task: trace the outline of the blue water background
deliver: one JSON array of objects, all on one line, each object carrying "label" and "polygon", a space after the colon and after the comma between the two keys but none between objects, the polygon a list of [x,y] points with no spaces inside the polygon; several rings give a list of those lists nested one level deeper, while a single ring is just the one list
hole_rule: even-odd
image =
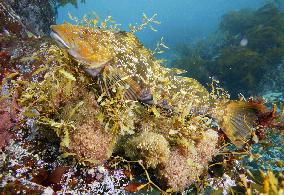
[{"label": "blue water background", "polygon": [[78,8],[75,8],[71,3],[58,9],[57,23],[62,23],[65,21],[69,21],[68,13],[79,18],[83,17],[84,14],[88,14],[95,11],[98,16],[103,19],[110,14],[117,23],[122,24],[121,29],[128,31],[128,24],[140,23],[143,12],[149,17],[156,13],[158,14],[157,19],[162,23],[154,26],[159,32],[155,32],[149,29],[146,29],[136,34],[145,46],[151,49],[155,48],[158,41],[163,37],[164,37],[165,44],[171,48],[166,56],[167,58],[172,57],[172,50],[178,45],[184,43],[190,44],[206,37],[217,29],[222,15],[227,12],[233,10],[237,10],[245,8],[249,8],[256,9],[265,4],[266,0],[175,0],[177,1],[169,0],[86,0],[86,4],[78,2]]}]

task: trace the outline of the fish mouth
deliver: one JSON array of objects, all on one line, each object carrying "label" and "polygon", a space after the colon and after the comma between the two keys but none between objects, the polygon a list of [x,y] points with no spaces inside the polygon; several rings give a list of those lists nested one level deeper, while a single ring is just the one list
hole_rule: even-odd
[{"label": "fish mouth", "polygon": [[65,43],[67,42],[63,42],[65,41],[54,31],[52,29],[50,35],[61,47],[69,49],[71,48]]}]

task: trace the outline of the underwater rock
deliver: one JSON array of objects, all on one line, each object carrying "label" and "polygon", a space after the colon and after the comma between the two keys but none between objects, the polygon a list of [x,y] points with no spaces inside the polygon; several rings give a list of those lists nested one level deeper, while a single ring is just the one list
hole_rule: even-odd
[{"label": "underwater rock", "polygon": [[283,86],[284,80],[284,64],[281,64],[275,67],[276,68],[271,69],[265,73],[259,84],[259,91],[258,95],[261,96],[262,96],[269,101],[272,102],[276,101],[277,102],[283,102],[284,100],[284,84]]},{"label": "underwater rock", "polygon": [[[99,165],[110,159],[113,153],[139,163],[142,167],[153,168],[159,178],[175,191],[183,190],[207,169],[209,161],[219,153],[218,147],[223,143],[218,142],[219,133],[225,133],[232,143],[241,149],[251,137],[250,121],[255,122],[259,109],[258,105],[254,105],[244,101],[231,101],[222,89],[213,87],[212,93],[208,92],[198,81],[176,75],[179,71],[165,68],[155,59],[150,51],[145,48],[133,34],[100,30],[94,32],[101,33],[102,37],[94,42],[88,41],[88,33],[93,33],[93,29],[84,31],[85,27],[75,27],[80,32],[72,34],[78,39],[76,48],[68,49],[67,41],[62,40],[58,33],[52,36],[63,48],[57,46],[51,39],[34,37],[23,40],[19,39],[12,45],[7,44],[5,49],[19,68],[12,71],[19,71],[24,76],[8,79],[11,89],[19,92],[18,102],[21,107],[24,122],[28,120],[33,120],[39,133],[43,135],[48,142],[58,147],[61,153],[56,153],[57,156],[72,157],[80,163],[85,163],[90,166]],[[150,90],[151,101],[146,103],[137,100],[134,88],[143,86]],[[71,30],[75,25],[65,24],[62,31]],[[217,123],[222,127],[222,132],[211,128]],[[92,63],[82,64],[82,60]],[[102,177],[98,175],[98,180]]]},{"label": "underwater rock", "polygon": [[[130,103],[121,99],[121,95],[110,97],[101,97],[100,91],[95,87],[91,87],[95,82],[82,70],[74,62],[64,51],[60,49],[47,39],[36,39],[37,44],[33,45],[32,43],[35,38],[30,38],[22,42],[21,41],[9,48],[9,52],[13,54],[13,58],[22,65],[21,70],[29,75],[18,82],[22,86],[18,100],[24,117],[30,118],[34,119],[38,129],[43,135],[47,135],[46,131],[53,132],[54,139],[47,136],[48,141],[53,142],[57,136],[60,141],[60,148],[63,154],[73,156],[81,162],[86,162],[93,165],[98,165],[103,163],[110,158],[114,148],[124,148],[129,157],[134,160],[144,159],[145,166],[154,168],[165,167],[169,160],[171,144],[175,145],[177,141],[171,141],[184,134],[193,134],[187,136],[190,142],[192,137],[198,137],[197,134],[202,134],[202,131],[196,134],[187,127],[191,122],[184,124],[176,119],[172,119],[166,112],[164,113],[153,105],[151,109],[147,109],[142,104],[138,105]],[[196,89],[190,97],[201,97],[197,94],[208,94],[198,83],[190,79],[187,81],[176,81],[185,84],[180,86],[182,89],[188,82],[197,84],[187,90],[192,91],[196,86]],[[177,87],[169,97],[169,103],[179,111],[181,104],[174,101],[185,96],[186,92],[179,94],[180,89]],[[128,148],[118,145],[121,142],[116,142],[117,138],[130,135]],[[161,81],[162,75],[152,85],[157,88],[157,92],[162,93],[161,82],[170,82],[165,80]],[[136,127],[147,128],[147,124],[154,127],[152,131],[145,134],[140,134],[141,129]],[[153,62],[153,69],[157,69],[157,74],[165,74],[166,70],[158,71],[161,67],[158,62]],[[132,155],[129,148],[132,148],[135,154]],[[118,91],[113,91],[114,95],[122,92]],[[25,55],[25,48],[29,50],[26,54],[30,56]],[[144,145],[139,146],[141,139]],[[174,96],[177,99],[170,99]],[[183,98],[177,102],[185,100]],[[157,151],[160,155],[157,157]],[[186,112],[185,117],[189,114]],[[154,111],[155,115],[151,115]],[[208,127],[212,124],[208,123]]]},{"label": "underwater rock", "polygon": [[27,35],[27,30],[25,26],[22,22],[20,18],[13,10],[10,5],[9,5],[3,1],[1,1],[0,4],[0,32],[5,34],[9,34],[10,32],[19,36],[26,37]]},{"label": "underwater rock", "polygon": [[47,35],[50,31],[50,25],[54,24],[55,22],[55,16],[56,12],[54,3],[53,2],[48,0],[44,1],[40,0],[5,0],[7,4],[11,6],[11,7],[14,11],[19,17],[19,19],[28,31],[32,32],[34,35],[38,36]]},{"label": "underwater rock", "polygon": [[0,192],[7,194],[16,194],[20,192],[31,194],[55,194],[53,193],[63,194],[67,191],[72,194],[84,194],[88,192],[92,194],[104,193],[115,194],[125,194],[124,186],[122,184],[126,184],[128,180],[121,169],[113,169],[109,170],[106,166],[100,166],[97,168],[79,165],[75,163],[71,165],[62,159],[58,158],[60,154],[56,145],[45,140],[38,135],[31,140],[27,136],[32,132],[19,130],[17,133],[15,141],[13,141],[7,146],[5,151],[0,155],[0,169],[1,173],[0,178]]}]

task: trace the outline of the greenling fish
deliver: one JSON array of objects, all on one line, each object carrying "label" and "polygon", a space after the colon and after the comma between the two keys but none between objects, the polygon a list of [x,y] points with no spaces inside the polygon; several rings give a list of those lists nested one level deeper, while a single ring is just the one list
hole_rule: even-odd
[{"label": "greenling fish", "polygon": [[74,25],[66,23],[64,24],[51,26],[52,31],[51,36],[60,46],[66,49],[71,56],[81,64],[86,73],[96,80],[98,78],[101,89],[105,91],[107,95],[111,95],[113,87],[124,86],[125,90],[124,99],[133,100],[137,100],[149,104],[156,104],[162,101],[163,107],[169,106],[175,110],[175,113],[184,114],[197,114],[208,115],[217,120],[220,127],[233,144],[241,148],[248,140],[251,137],[253,129],[257,124],[260,114],[267,111],[264,105],[252,102],[242,101],[222,100],[213,98],[203,86],[194,79],[177,76],[173,74],[172,71],[160,65],[159,61],[155,59],[150,51],[146,49],[132,33],[126,32],[115,32]]},{"label": "greenling fish", "polygon": [[[115,32],[103,30],[96,30],[89,28],[66,23],[61,25],[52,25],[51,28],[52,29],[51,36],[59,45],[66,49],[71,56],[83,65],[85,72],[94,78],[99,78],[100,86],[108,95],[111,94],[112,88],[120,85],[124,86],[126,90],[124,95],[125,99],[134,100],[138,100],[144,102],[151,102],[151,97],[147,83],[150,83],[149,80],[150,75],[153,75],[152,64],[155,63],[151,54],[132,33],[124,32]],[[99,77],[104,74],[103,78]]]}]

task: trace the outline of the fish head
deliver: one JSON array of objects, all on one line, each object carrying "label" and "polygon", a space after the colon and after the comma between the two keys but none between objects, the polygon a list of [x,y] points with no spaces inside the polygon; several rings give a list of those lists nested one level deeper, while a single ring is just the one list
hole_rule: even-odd
[{"label": "fish head", "polygon": [[67,50],[69,54],[75,58],[80,63],[84,64],[85,68],[91,69],[103,67],[106,63],[112,59],[114,55],[114,51],[111,46],[112,36],[114,36],[112,32],[108,31],[100,30],[82,26],[74,25],[67,23],[57,25],[52,25],[50,30],[52,30],[50,35],[58,44],[58,45]]}]

